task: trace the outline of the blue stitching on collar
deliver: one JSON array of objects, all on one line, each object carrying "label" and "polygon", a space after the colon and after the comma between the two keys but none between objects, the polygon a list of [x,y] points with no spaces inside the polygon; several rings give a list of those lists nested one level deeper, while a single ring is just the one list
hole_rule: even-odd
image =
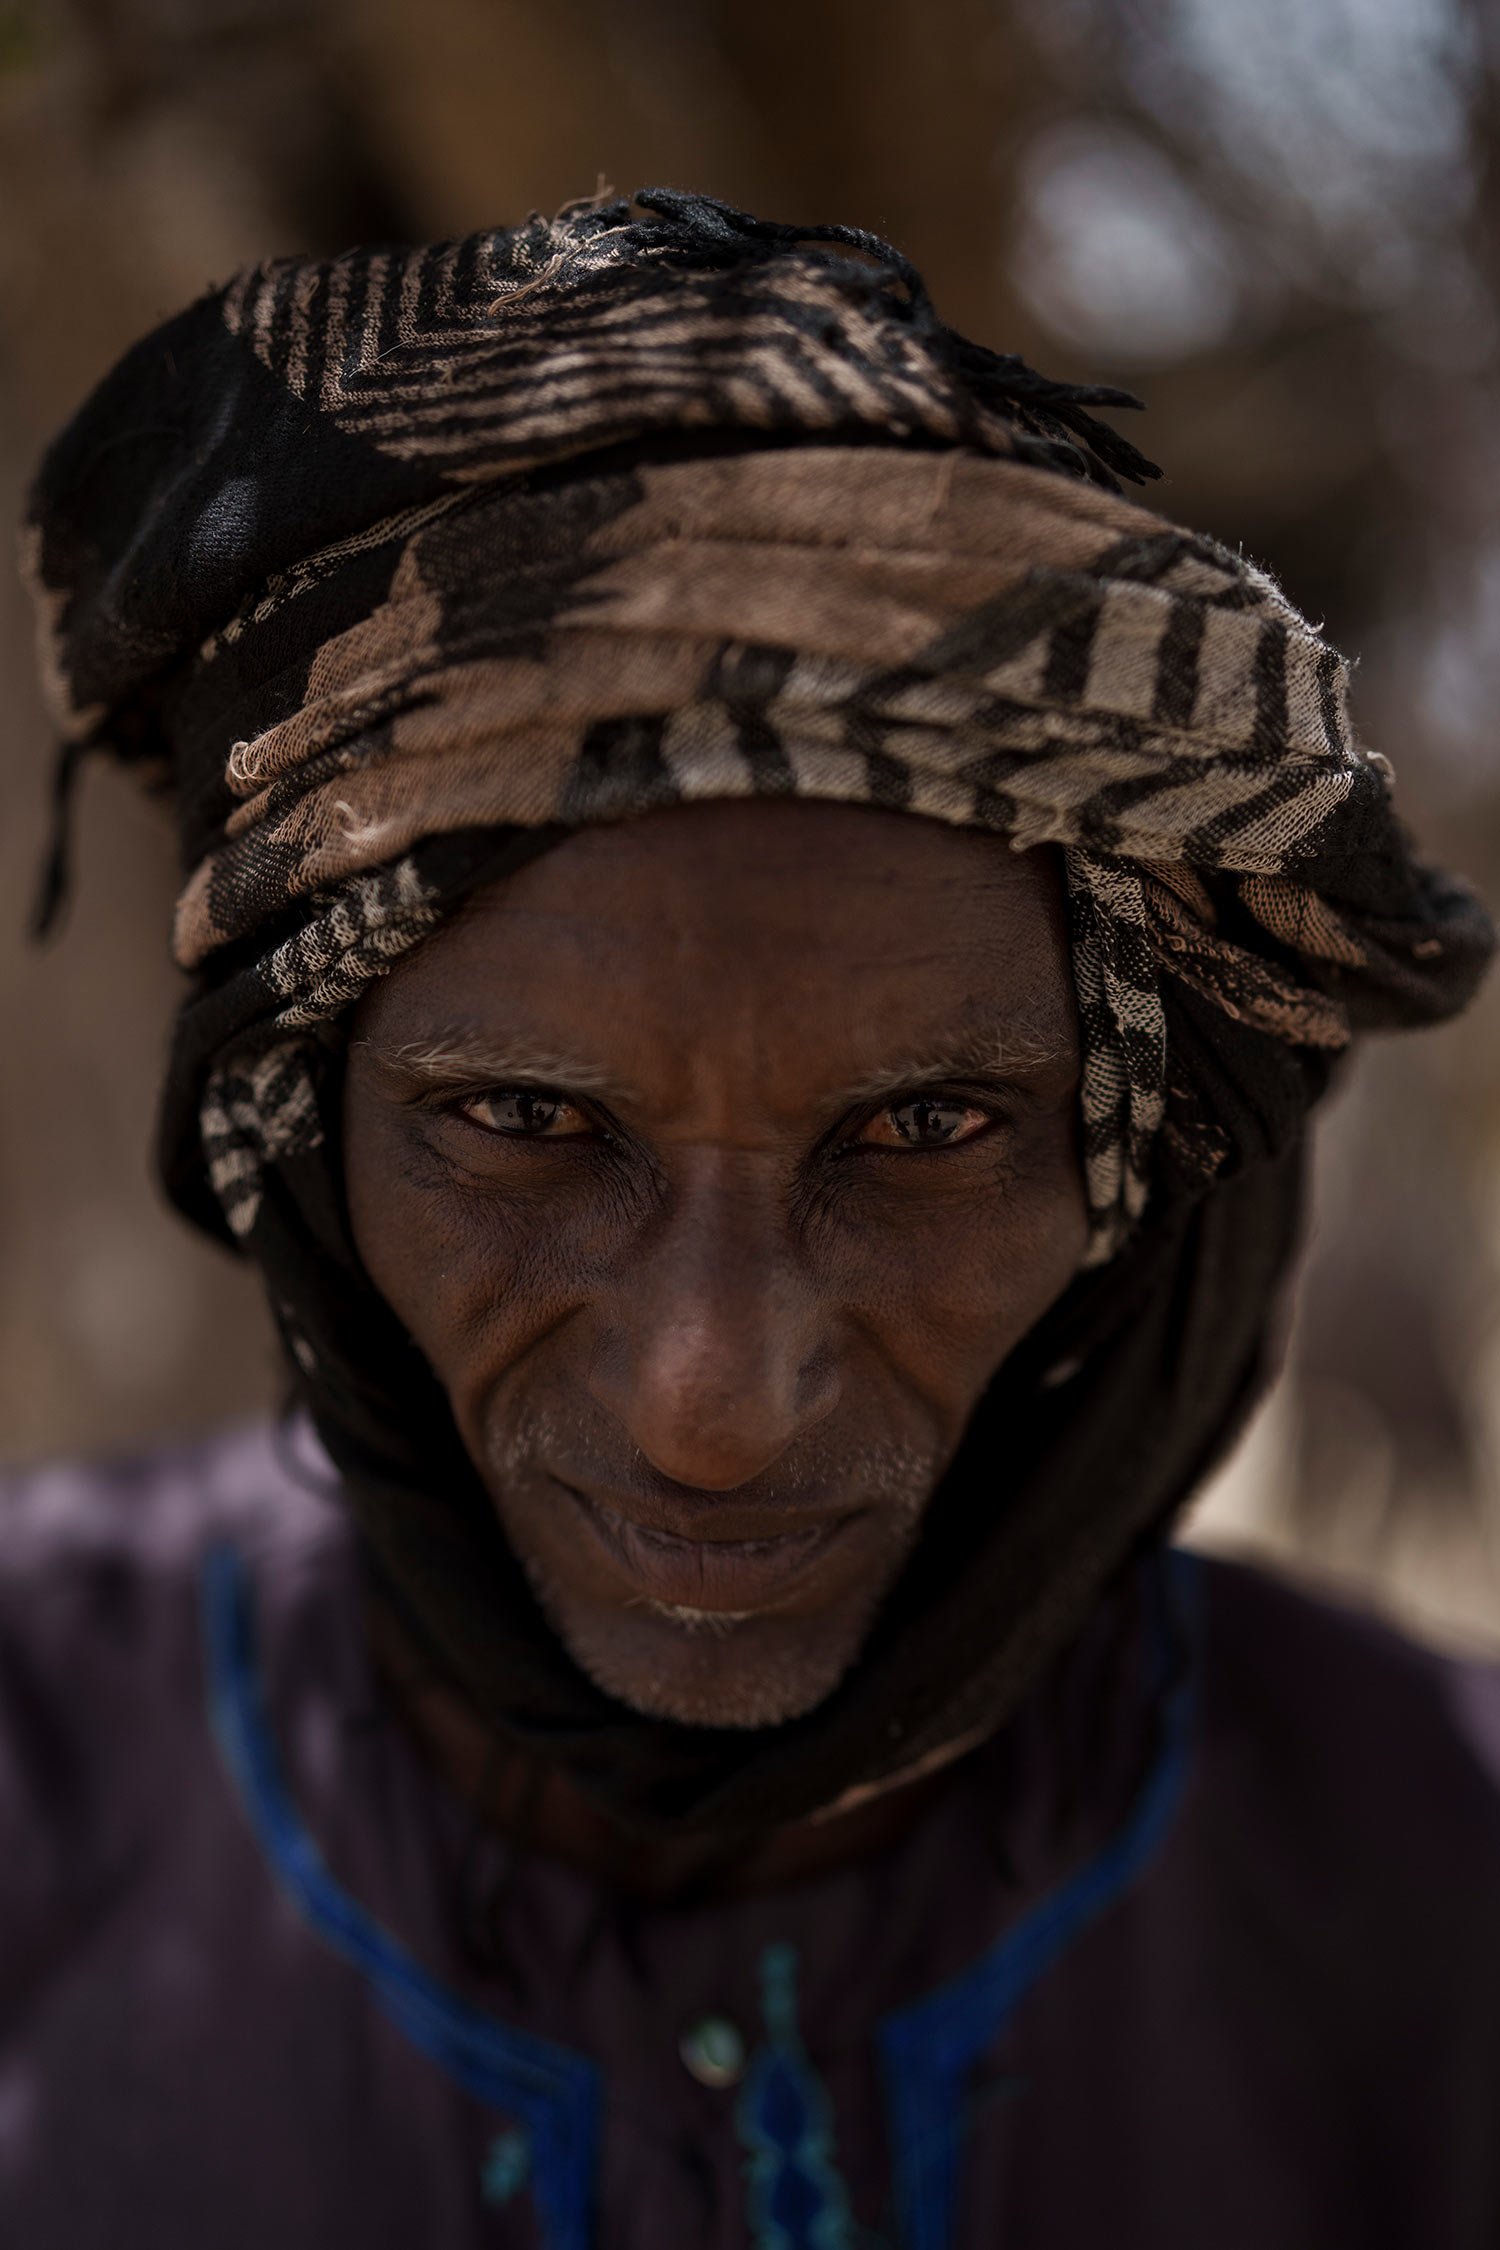
[{"label": "blue stitching on collar", "polygon": [[210,1719],[217,1744],[251,1828],[279,1883],[312,1931],[365,1978],[378,2005],[404,2036],[475,2098],[521,2121],[529,2134],[534,2197],[548,2250],[588,2250],[592,2240],[601,2106],[600,2073],[588,2058],[500,2023],[451,1993],[331,1877],[287,1790],[256,1664],[252,1593],[247,1569],[233,1545],[217,1542],[204,1556],[201,1583]]},{"label": "blue stitching on collar", "polygon": [[834,2161],[832,2115],[827,2093],[803,2046],[797,2023],[797,1949],[784,1941],[764,1947],[760,1968],[767,2039],[750,2066],[736,2110],[737,2130],[747,2151],[746,2168],[755,2250],[853,2250],[855,2235],[847,2193]]},{"label": "blue stitching on collar", "polygon": [[1180,1804],[1191,1761],[1200,1576],[1196,1557],[1169,1549],[1151,1578],[1156,1669],[1164,1694],[1162,1743],[1124,1824],[1098,1854],[1039,1902],[1027,1916],[962,1972],[916,2003],[885,2018],[878,2033],[885,2079],[895,2193],[903,2250],[952,2250],[957,2210],[959,2162],[966,2119],[965,2080],[1031,1986],[1051,1968],[1081,1933],[1140,1878],[1164,1841]]}]

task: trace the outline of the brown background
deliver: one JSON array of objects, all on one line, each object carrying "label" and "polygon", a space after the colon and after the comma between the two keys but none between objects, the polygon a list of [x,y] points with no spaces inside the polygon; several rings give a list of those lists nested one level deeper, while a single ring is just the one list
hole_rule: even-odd
[{"label": "brown background", "polygon": [[[412,239],[506,221],[610,183],[696,185],[786,220],[845,219],[884,231],[920,263],[948,319],[1055,372],[1125,380],[1150,399],[1134,433],[1171,471],[1160,504],[1251,549],[1361,662],[1356,708],[1432,848],[1500,891],[1500,536],[1500,324],[1494,287],[1500,243],[1500,17],[1457,0],[989,0],[765,0],[756,8],[693,0],[159,0],[0,0],[0,505],[13,521],[39,443],[135,334],[247,259],[377,236]],[[172,983],[164,949],[174,870],[159,816],[108,771],[89,773],[77,826],[75,903],[61,940],[39,955],[20,936],[45,829],[49,756],[30,678],[29,619],[9,582],[0,591],[6,758],[0,864],[0,1458],[129,1445],[263,1406],[278,1390],[267,1330],[249,1278],[162,1212],[145,1158]],[[1500,1001],[1459,1025],[1373,1054],[1354,1071],[1324,1130],[1317,1227],[1285,1384],[1206,1513],[1205,1536],[1253,1543],[1364,1584],[1420,1627],[1500,1640]]]}]

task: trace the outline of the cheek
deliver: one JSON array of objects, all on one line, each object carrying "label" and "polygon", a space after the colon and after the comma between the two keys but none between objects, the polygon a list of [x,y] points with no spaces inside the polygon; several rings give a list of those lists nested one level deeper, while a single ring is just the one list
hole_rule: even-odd
[{"label": "cheek", "polygon": [[1061,1295],[1081,1267],[1088,1236],[1086,1204],[1070,1132],[1059,1132],[1045,1147],[1028,1151],[1024,1160],[985,1181],[936,1187],[895,1207],[845,1213],[837,1254],[840,1290],[855,1319],[924,1396],[943,1407],[949,1420],[965,1415],[1002,1361]]},{"label": "cheek", "polygon": [[450,1394],[461,1393],[468,1380],[518,1356],[537,1335],[562,1318],[609,1253],[610,1214],[599,1195],[563,1194],[517,1180],[502,1186],[466,1177],[427,1145],[420,1129],[400,1115],[352,1111],[346,1128],[345,1157],[350,1220],[357,1248],[372,1282],[419,1346]]}]

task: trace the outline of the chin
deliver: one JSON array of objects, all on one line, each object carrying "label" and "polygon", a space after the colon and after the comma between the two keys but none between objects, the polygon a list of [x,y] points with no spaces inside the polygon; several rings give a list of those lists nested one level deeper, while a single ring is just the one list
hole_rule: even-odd
[{"label": "chin", "polygon": [[835,1691],[856,1657],[863,1631],[831,1631],[828,1621],[812,1618],[783,1619],[643,1607],[640,1612],[589,1619],[553,1614],[552,1623],[576,1663],[601,1690],[643,1716],[699,1728],[750,1730],[785,1724],[816,1709]]}]

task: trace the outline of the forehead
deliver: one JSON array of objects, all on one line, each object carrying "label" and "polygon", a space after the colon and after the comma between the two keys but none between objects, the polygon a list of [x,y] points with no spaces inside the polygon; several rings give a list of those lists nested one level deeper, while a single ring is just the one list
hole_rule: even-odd
[{"label": "forehead", "polygon": [[554,1039],[561,1027],[605,1042],[648,1030],[726,1044],[752,1030],[760,1054],[831,1044],[843,1051],[895,1037],[964,1032],[983,1022],[1072,1045],[1072,1005],[1060,860],[1052,852],[1013,853],[1002,838],[921,818],[844,805],[756,800],[681,806],[579,831],[482,894],[373,989],[361,1028],[412,1039],[463,1029]]}]

